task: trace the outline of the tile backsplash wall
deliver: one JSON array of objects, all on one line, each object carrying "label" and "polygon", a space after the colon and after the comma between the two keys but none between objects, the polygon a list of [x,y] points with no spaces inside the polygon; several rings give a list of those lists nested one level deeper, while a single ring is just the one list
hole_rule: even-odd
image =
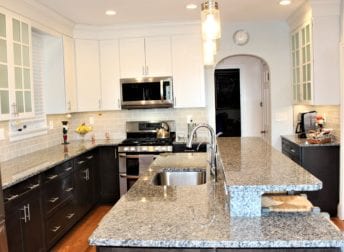
[{"label": "tile backsplash wall", "polygon": [[[138,110],[127,110],[103,112],[97,113],[98,112],[76,113],[69,119],[69,128],[68,139],[73,140],[80,139],[79,135],[73,131],[83,122],[89,125],[91,116],[94,120],[93,131],[85,136],[85,139],[89,139],[93,136],[97,139],[105,139],[105,133],[109,133],[111,139],[124,139],[126,134],[125,129],[125,121],[131,121],[154,120],[176,120],[176,126],[177,136],[187,136],[187,119],[190,115],[195,123],[208,122],[206,108],[197,108],[193,109],[160,109]],[[0,128],[5,129],[5,140],[0,140],[0,161],[4,161],[45,148],[53,146],[62,143],[62,125],[61,121],[66,120],[66,115],[50,115],[47,117],[48,127],[53,124],[53,129],[49,129],[47,134],[19,141],[10,142],[8,136],[8,121],[0,122]],[[198,136],[207,136],[207,131],[200,131]]]},{"label": "tile backsplash wall", "polygon": [[294,129],[295,129],[297,122],[297,116],[299,112],[302,112],[315,111],[319,114],[325,116],[326,120],[326,122],[324,126],[326,128],[330,128],[334,129],[333,133],[337,139],[338,140],[340,140],[340,133],[341,135],[340,128],[340,107],[339,105],[327,106],[321,106],[301,105],[295,105],[294,108]]}]

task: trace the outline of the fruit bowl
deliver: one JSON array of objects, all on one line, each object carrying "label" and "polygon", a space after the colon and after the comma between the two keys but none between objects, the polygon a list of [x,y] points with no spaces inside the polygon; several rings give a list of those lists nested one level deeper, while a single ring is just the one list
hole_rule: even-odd
[{"label": "fruit bowl", "polygon": [[75,132],[79,134],[82,139],[84,139],[85,135],[93,130],[94,129],[90,126],[88,126],[84,123],[82,123],[82,124],[78,126],[75,130]]}]

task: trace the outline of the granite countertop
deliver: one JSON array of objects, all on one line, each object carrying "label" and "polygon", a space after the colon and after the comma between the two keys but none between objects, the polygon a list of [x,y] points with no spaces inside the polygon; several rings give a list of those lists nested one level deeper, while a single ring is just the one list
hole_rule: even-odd
[{"label": "granite countertop", "polygon": [[300,138],[296,135],[282,135],[281,137],[286,139],[302,147],[311,147],[328,146],[339,146],[340,144],[340,142],[336,139],[333,141],[329,143],[321,144],[312,144],[308,143],[307,139],[305,138]]},{"label": "granite countertop", "polygon": [[68,160],[96,147],[106,145],[116,145],[123,140],[113,140],[98,140],[94,142],[90,141],[73,141],[66,145],[61,144],[18,157],[1,163],[0,162],[2,184],[2,188],[5,189],[28,178],[40,173],[50,168]]},{"label": "granite countertop", "polygon": [[[210,177],[206,153],[174,153],[159,156],[128,192],[116,204],[102,220],[89,239],[89,244],[97,246],[137,247],[214,248],[241,248],[264,247],[268,248],[277,247],[344,247],[344,237],[328,219],[323,214],[265,214],[259,217],[230,217],[228,213],[228,203],[224,188],[224,176],[220,170],[217,183]],[[166,167],[189,168],[207,168],[207,184],[195,186],[156,186],[151,183],[155,174]]]},{"label": "granite countertop", "polygon": [[226,185],[229,190],[233,190],[243,188],[253,188],[264,192],[273,191],[307,191],[320,190],[322,187],[322,182],[290,159],[275,149],[268,143],[257,137],[235,137],[231,138],[218,138],[218,151],[221,158],[225,176]]}]

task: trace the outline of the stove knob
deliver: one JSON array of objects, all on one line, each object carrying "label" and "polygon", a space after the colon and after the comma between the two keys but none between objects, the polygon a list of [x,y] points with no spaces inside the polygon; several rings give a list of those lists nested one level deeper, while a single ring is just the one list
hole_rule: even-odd
[{"label": "stove knob", "polygon": [[133,152],[135,151],[135,147],[130,147],[130,151],[134,151]]},{"label": "stove knob", "polygon": [[128,151],[129,149],[129,147],[124,147],[124,151]]}]

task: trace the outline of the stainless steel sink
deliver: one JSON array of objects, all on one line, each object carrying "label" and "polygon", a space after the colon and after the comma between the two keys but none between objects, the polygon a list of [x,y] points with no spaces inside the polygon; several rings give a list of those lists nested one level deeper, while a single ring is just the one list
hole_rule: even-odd
[{"label": "stainless steel sink", "polygon": [[187,170],[183,169],[170,169],[159,172],[155,175],[153,179],[153,184],[156,185],[166,185],[179,186],[194,185],[198,185],[205,184],[206,182],[206,170],[204,169],[191,169]]}]

